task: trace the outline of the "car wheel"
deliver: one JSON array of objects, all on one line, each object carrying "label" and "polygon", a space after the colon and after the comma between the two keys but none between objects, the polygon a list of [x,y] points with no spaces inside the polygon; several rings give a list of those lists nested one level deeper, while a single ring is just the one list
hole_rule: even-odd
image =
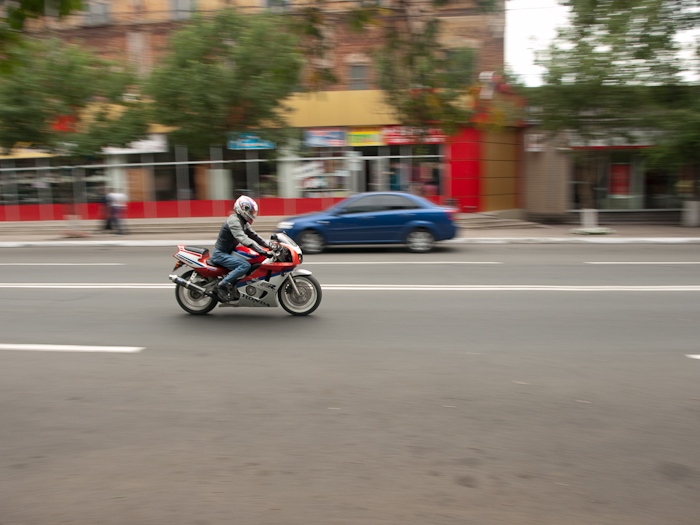
[{"label": "car wheel", "polygon": [[301,248],[303,253],[313,254],[322,252],[325,246],[325,242],[323,236],[315,230],[306,230],[300,235],[298,243]]},{"label": "car wheel", "polygon": [[410,231],[406,238],[406,243],[409,250],[416,253],[425,253],[430,251],[433,247],[435,240],[434,236],[426,229],[417,229]]}]

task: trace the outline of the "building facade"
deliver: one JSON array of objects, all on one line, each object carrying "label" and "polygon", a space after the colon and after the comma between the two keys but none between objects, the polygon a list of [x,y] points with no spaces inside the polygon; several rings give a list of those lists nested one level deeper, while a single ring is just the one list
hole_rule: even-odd
[{"label": "building facade", "polygon": [[[3,205],[0,220],[60,219],[67,202],[79,205],[81,215],[92,217],[98,213],[98,202],[106,186],[117,187],[130,195],[130,217],[208,216],[224,214],[237,195],[250,194],[264,202],[262,208],[267,215],[287,215],[321,209],[355,192],[392,190],[416,193],[439,203],[454,205],[464,212],[520,208],[522,182],[521,171],[521,132],[507,127],[496,133],[469,122],[458,135],[448,136],[436,126],[423,141],[411,130],[399,125],[374,83],[371,54],[378,41],[377,29],[359,35],[338,24],[332,35],[333,47],[326,58],[339,82],[322,92],[296,93],[289,99],[291,126],[299,130],[299,141],[283,151],[252,136],[231,136],[225,147],[212,148],[209,161],[193,161],[185,148],[168,144],[166,130],[154,127],[151,139],[120,149],[108,148],[95,164],[71,169],[54,169],[59,161],[46,157],[23,156],[23,149],[0,156],[3,179]],[[142,75],[147,75],[168,48],[170,35],[197,11],[210,12],[234,4],[218,0],[87,0],[84,11],[60,20],[49,18],[35,21],[30,30],[52,32],[69,41],[80,42],[99,51],[105,58],[129,60]],[[471,1],[452,3],[438,12],[443,26],[441,37],[447,48],[474,48],[479,71],[501,71],[504,63],[504,10],[483,14]],[[293,11],[294,7],[283,2],[238,0],[235,5],[244,12],[265,9]],[[428,5],[420,0],[415,5]]]}]

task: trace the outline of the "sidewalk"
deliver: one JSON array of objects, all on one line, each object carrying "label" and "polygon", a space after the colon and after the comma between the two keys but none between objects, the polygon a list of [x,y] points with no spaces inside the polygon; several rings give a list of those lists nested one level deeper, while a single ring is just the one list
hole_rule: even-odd
[{"label": "sidewalk", "polygon": [[[0,248],[27,246],[171,246],[179,244],[194,244],[213,245],[222,220],[210,219],[164,219],[156,221],[130,220],[125,221],[132,233],[125,235],[116,235],[98,231],[99,225],[96,221],[84,221],[78,226],[84,236],[68,235],[68,222],[56,221],[40,224],[0,223]],[[458,231],[457,237],[447,243],[482,243],[486,244],[519,243],[567,244],[572,243],[627,244],[700,244],[700,228],[690,228],[674,225],[619,224],[610,226],[615,232],[605,235],[582,235],[571,233],[577,225],[540,225],[530,228],[493,228],[481,229],[463,228]],[[256,231],[266,237],[275,231],[276,224],[284,217],[261,217],[255,224]],[[147,232],[139,231],[144,229],[152,231]]]}]

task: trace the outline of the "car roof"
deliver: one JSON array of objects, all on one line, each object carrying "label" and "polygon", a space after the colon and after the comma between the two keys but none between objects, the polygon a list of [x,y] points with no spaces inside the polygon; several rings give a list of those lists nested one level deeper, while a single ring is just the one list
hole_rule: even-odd
[{"label": "car roof", "polygon": [[367,196],[378,195],[393,195],[405,197],[420,203],[426,203],[431,205],[435,205],[430,201],[420,196],[415,195],[407,192],[391,191],[381,191],[379,192],[365,192],[350,196],[345,200],[356,200],[363,197]]}]

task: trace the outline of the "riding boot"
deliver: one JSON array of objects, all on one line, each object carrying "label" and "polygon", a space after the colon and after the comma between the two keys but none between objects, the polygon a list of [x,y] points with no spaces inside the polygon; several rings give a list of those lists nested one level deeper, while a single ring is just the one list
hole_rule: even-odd
[{"label": "riding boot", "polygon": [[216,294],[221,302],[229,302],[231,299],[229,292],[230,288],[230,284],[222,282],[219,282],[215,288]]}]

